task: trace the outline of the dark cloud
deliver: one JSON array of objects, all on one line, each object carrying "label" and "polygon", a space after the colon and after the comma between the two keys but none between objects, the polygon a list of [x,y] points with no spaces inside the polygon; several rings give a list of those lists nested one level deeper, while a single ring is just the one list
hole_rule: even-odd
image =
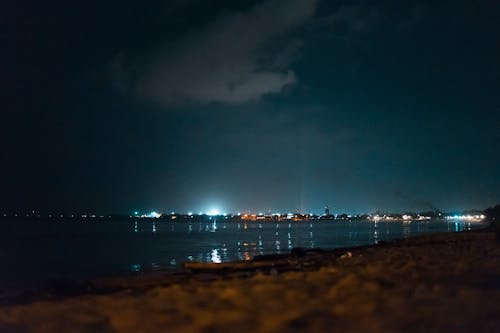
[{"label": "dark cloud", "polygon": [[[166,105],[177,105],[185,102],[238,104],[259,99],[265,94],[281,92],[285,86],[296,84],[298,79],[295,72],[289,66],[301,45],[301,41],[293,40],[286,46],[269,54],[269,45],[274,39],[279,38],[302,25],[313,16],[316,6],[316,0],[298,0],[290,1],[274,0],[263,2],[246,11],[227,14],[212,21],[203,29],[183,37],[181,41],[164,46],[162,51],[142,69],[135,84],[136,91],[141,97]],[[260,62],[264,55],[271,60],[265,63]]]},{"label": "dark cloud", "polygon": [[404,205],[405,205],[414,209],[427,210],[431,211],[440,212],[441,210],[440,209],[436,207],[436,205],[429,200],[426,200],[416,196],[414,194],[402,192],[398,190],[394,192],[394,197],[398,200],[399,200],[403,201]]}]

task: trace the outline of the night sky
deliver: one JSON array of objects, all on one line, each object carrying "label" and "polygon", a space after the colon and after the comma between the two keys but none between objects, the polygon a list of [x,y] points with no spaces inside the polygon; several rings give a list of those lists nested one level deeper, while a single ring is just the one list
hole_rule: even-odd
[{"label": "night sky", "polygon": [[64,1],[5,1],[0,4],[0,154],[0,208],[70,211],[129,212],[136,210],[195,212],[216,208],[222,211],[296,211],[320,213],[327,204],[334,213],[439,209],[445,211],[488,207],[500,201],[500,1],[316,1],[312,0],[218,1],[189,0],[185,1]]}]

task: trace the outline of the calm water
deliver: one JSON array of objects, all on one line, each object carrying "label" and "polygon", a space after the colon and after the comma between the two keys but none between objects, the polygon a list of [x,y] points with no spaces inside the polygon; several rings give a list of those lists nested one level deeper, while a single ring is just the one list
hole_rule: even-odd
[{"label": "calm water", "polygon": [[239,223],[218,218],[201,222],[175,221],[156,219],[132,219],[114,220],[86,219],[80,220],[0,219],[0,290],[27,288],[42,284],[53,279],[67,278],[80,279],[141,271],[178,268],[185,261],[220,262],[247,259],[260,254],[285,253],[296,247],[319,248],[335,248],[377,243],[382,240],[402,238],[424,233],[461,231],[480,226],[463,223],[436,221],[403,223],[330,221],[262,223],[256,222]]}]

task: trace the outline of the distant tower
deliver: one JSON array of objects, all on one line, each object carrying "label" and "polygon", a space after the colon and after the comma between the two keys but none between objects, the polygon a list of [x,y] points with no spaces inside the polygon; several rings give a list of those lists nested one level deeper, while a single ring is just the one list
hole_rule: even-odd
[{"label": "distant tower", "polygon": [[325,208],[324,212],[326,216],[330,216],[330,210],[328,206],[325,206]]}]

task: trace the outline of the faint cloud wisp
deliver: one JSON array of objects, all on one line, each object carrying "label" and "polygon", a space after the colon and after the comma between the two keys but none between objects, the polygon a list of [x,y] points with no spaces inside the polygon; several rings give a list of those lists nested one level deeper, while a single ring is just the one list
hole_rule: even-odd
[{"label": "faint cloud wisp", "polygon": [[275,60],[266,65],[259,62],[263,55],[269,58],[266,48],[274,39],[279,38],[302,25],[315,14],[316,0],[296,0],[290,1],[274,0],[261,3],[248,10],[219,17],[211,22],[203,29],[183,37],[180,42],[171,45],[156,54],[141,71],[135,84],[135,90],[139,96],[162,105],[171,106],[186,103],[208,103],[239,104],[260,99],[263,95],[280,92],[287,86],[295,84],[298,80],[296,73],[290,68],[291,58],[301,44],[294,39],[290,47],[273,52],[271,57]]}]

